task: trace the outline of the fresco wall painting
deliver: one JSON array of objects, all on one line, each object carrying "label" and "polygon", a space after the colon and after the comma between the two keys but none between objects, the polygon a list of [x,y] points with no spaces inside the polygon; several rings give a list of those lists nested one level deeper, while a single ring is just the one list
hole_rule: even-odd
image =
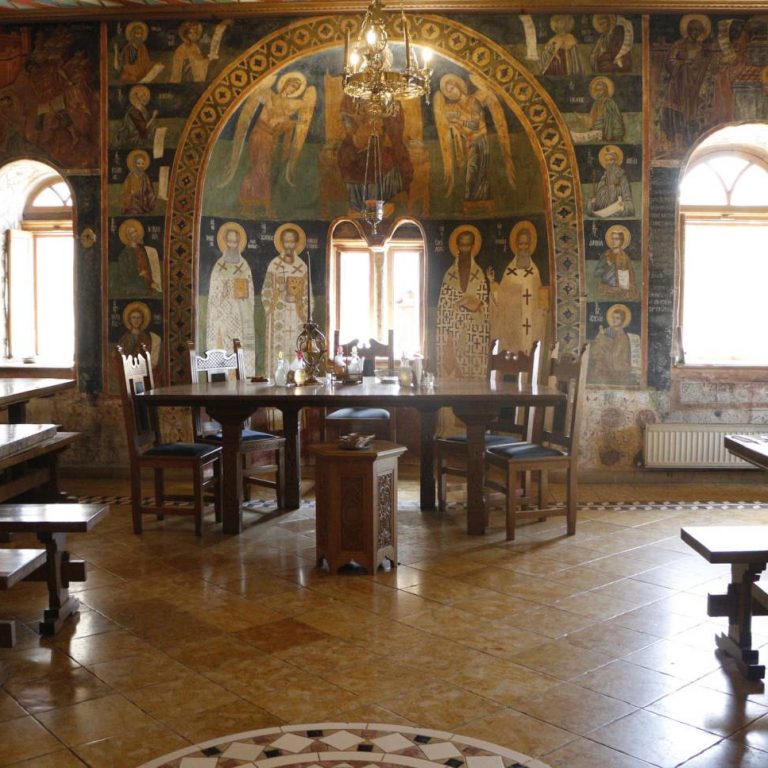
[{"label": "fresco wall painting", "polygon": [[[454,371],[473,364],[441,348],[440,294],[455,268],[462,299],[472,280],[482,319],[479,330],[467,319],[468,339],[483,339],[513,325],[536,327],[547,316],[547,334],[570,350],[592,340],[590,407],[631,416],[621,445],[601,441],[595,460],[606,466],[628,466],[634,460],[642,422],[666,411],[674,308],[674,236],[659,236],[652,218],[668,208],[677,172],[696,138],[724,122],[768,118],[768,24],[757,15],[668,14],[646,17],[615,14],[413,16],[413,37],[436,50],[432,103],[407,103],[382,126],[388,216],[416,216],[427,234],[429,350]],[[60,169],[76,191],[79,244],[80,304],[103,306],[103,336],[80,328],[80,384],[97,391],[110,343],[150,344],[160,376],[183,379],[186,339],[208,344],[208,297],[215,268],[242,267],[228,288],[252,315],[254,338],[291,331],[311,298],[316,320],[325,321],[325,259],[329,226],[339,217],[355,216],[360,204],[363,146],[372,126],[340,92],[341,49],[347,27],[354,35],[359,17],[331,16],[317,18],[225,20],[138,20],[95,25],[7,27],[0,30],[5,55],[0,73],[0,160],[38,156]],[[92,43],[100,28],[105,35],[107,144],[104,194],[99,184],[99,79]],[[257,344],[252,371],[268,372],[271,351]],[[658,397],[640,393],[648,385],[659,390]],[[285,301],[273,301],[278,282]],[[103,281],[94,256],[101,252]],[[524,344],[509,330],[509,344]],[[400,22],[393,13],[393,38]]]}]

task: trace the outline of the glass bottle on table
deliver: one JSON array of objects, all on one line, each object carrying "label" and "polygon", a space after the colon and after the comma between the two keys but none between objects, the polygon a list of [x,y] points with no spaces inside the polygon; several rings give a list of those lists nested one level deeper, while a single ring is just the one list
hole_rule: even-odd
[{"label": "glass bottle on table", "polygon": [[284,358],[281,348],[278,352],[278,360],[274,375],[274,381],[276,386],[284,386],[287,384],[288,374],[288,366],[286,361]]},{"label": "glass bottle on table", "polygon": [[306,368],[303,359],[303,355],[301,351],[297,351],[295,360],[292,365],[293,377],[296,386],[301,386],[305,383],[306,377]]}]

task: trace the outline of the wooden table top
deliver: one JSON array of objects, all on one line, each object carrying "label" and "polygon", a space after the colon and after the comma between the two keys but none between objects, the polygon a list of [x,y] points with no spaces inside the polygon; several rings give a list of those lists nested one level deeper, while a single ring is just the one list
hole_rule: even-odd
[{"label": "wooden table top", "polygon": [[681,539],[711,563],[727,563],[764,564],[768,563],[768,526],[701,526],[685,527],[681,529]]},{"label": "wooden table top", "polygon": [[316,456],[341,459],[345,461],[352,461],[367,458],[372,460],[381,457],[399,456],[407,451],[406,447],[389,441],[381,440],[374,440],[366,447],[361,449],[341,448],[338,442],[331,442],[314,444],[309,446],[309,451]]},{"label": "wooden table top", "polygon": [[86,532],[108,512],[108,505],[102,504],[61,503],[41,504],[9,503],[0,505],[0,532],[44,531],[51,532]]},{"label": "wooden table top", "polygon": [[768,424],[766,427],[766,434],[730,434],[725,436],[724,441],[725,448],[731,453],[762,468],[768,469]]},{"label": "wooden table top", "polygon": [[220,402],[249,400],[264,406],[299,403],[303,406],[319,406],[334,405],[351,406],[375,403],[383,405],[420,407],[477,403],[489,398],[502,400],[514,399],[516,405],[545,405],[560,402],[565,396],[556,388],[542,385],[518,386],[510,381],[492,384],[485,380],[465,380],[452,379],[436,381],[434,388],[403,388],[398,385],[369,381],[354,385],[316,385],[296,387],[280,387],[270,383],[257,383],[245,381],[207,382],[174,385],[156,388],[138,396],[157,404],[178,405],[192,405],[215,401]]},{"label": "wooden table top", "polygon": [[48,396],[60,391],[75,387],[75,379],[39,378],[11,377],[13,378],[0,378],[0,407],[3,407],[35,398]]}]

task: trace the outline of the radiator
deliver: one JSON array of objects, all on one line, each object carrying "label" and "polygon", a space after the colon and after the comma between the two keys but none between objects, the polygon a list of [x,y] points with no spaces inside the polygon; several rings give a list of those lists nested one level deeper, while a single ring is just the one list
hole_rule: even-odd
[{"label": "radiator", "polygon": [[724,435],[729,434],[744,434],[755,433],[768,434],[768,425],[659,423],[647,425],[645,429],[644,448],[644,467],[649,468],[672,469],[701,468],[735,469],[756,468],[752,464],[730,454],[723,445]]}]

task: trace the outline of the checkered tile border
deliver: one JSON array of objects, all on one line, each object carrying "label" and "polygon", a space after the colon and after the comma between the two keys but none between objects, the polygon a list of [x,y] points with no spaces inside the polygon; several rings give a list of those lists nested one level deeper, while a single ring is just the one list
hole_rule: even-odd
[{"label": "checkered tile border", "polygon": [[138,768],[298,768],[550,768],[547,764],[518,752],[483,741],[441,731],[375,723],[317,723],[268,728],[229,736],[195,745],[148,762]]}]

